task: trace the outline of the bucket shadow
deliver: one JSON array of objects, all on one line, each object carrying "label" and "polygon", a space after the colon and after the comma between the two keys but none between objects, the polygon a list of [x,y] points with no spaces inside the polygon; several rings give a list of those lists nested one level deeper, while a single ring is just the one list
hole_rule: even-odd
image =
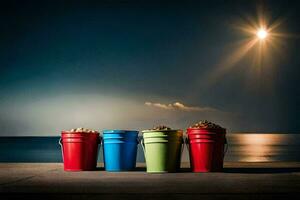
[{"label": "bucket shadow", "polygon": [[105,168],[103,167],[96,167],[95,171],[105,171]]},{"label": "bucket shadow", "polygon": [[226,173],[236,173],[253,174],[270,174],[285,173],[300,172],[300,167],[292,167],[288,168],[224,168],[223,172]]},{"label": "bucket shadow", "polygon": [[162,174],[169,174],[184,173],[188,173],[192,172],[191,168],[179,168],[181,169],[177,169],[176,171],[162,172]]},{"label": "bucket shadow", "polygon": [[190,168],[181,168],[175,173],[183,173],[192,172],[192,169]]},{"label": "bucket shadow", "polygon": [[[179,169],[175,172],[162,172],[162,174],[169,173],[182,173],[191,172],[191,169],[189,168],[183,168]],[[126,172],[145,172],[146,174],[147,170],[146,167],[136,167],[135,169],[128,171],[123,171]],[[104,171],[106,170],[102,167],[100,167],[95,170]]]},{"label": "bucket shadow", "polygon": [[137,167],[133,170],[131,171],[140,172],[146,172],[146,167]]},{"label": "bucket shadow", "polygon": [[[125,171],[119,171],[122,172],[146,172],[146,168],[144,167],[137,167],[133,170]],[[98,167],[94,170],[97,171],[106,171],[104,167]]]}]

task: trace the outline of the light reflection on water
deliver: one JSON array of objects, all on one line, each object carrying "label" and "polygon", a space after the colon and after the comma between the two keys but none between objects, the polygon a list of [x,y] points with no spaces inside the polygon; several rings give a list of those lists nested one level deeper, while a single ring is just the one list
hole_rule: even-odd
[{"label": "light reflection on water", "polygon": [[300,135],[296,134],[266,134],[255,133],[251,134],[228,134],[229,147],[229,151],[224,160],[231,161],[254,162],[286,161],[300,161]]},{"label": "light reflection on water", "polygon": [[273,135],[266,135],[254,134],[251,134],[247,135],[241,135],[238,139],[240,144],[244,144],[243,149],[246,153],[247,151],[248,156],[246,157],[241,158],[240,161],[254,162],[271,161],[271,156],[273,152],[271,151],[273,150],[272,145],[273,144],[277,141],[278,137],[279,136]]}]

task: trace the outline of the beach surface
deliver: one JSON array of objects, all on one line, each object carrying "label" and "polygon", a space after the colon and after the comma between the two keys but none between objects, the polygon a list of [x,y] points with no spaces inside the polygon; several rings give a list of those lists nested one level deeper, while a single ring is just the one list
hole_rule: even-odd
[{"label": "beach surface", "polygon": [[38,199],[46,197],[49,199],[135,199],[242,199],[272,199],[276,198],[281,199],[300,197],[300,162],[270,162],[260,163],[226,162],[224,172],[220,173],[193,173],[189,171],[188,163],[183,163],[181,172],[176,173],[154,174],[149,174],[145,172],[145,165],[142,163],[138,164],[137,171],[113,173],[104,171],[100,163],[97,171],[79,172],[64,172],[62,163],[0,163],[0,187],[1,197],[22,199],[26,197],[33,199]]}]

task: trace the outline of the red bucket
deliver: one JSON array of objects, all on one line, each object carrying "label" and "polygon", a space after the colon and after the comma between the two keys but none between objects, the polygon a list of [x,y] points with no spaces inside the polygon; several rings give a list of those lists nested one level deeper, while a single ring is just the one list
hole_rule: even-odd
[{"label": "red bucket", "polygon": [[206,139],[190,139],[189,142],[190,158],[192,170],[195,172],[208,172],[212,171],[212,163],[213,157],[214,145],[215,141],[214,140]]},{"label": "red bucket", "polygon": [[99,133],[80,133],[82,132],[75,133],[71,133],[62,131],[61,135],[60,144],[62,148],[62,154],[64,165],[64,170],[69,171],[83,171],[94,170],[96,169],[98,153],[98,146],[100,142]]},{"label": "red bucket", "polygon": [[226,142],[226,136],[225,138],[226,130],[224,129],[206,129],[188,128],[187,131],[188,138],[191,167],[194,172],[202,172],[221,171],[223,170],[224,150],[224,145]]}]

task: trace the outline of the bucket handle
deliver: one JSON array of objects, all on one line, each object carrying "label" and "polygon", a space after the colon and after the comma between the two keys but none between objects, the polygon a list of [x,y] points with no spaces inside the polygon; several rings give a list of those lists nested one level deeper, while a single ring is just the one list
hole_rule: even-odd
[{"label": "bucket handle", "polygon": [[144,139],[142,138],[139,143],[140,143],[141,146],[143,150],[145,159],[146,161],[146,152],[144,144]]},{"label": "bucket handle", "polygon": [[62,157],[64,163],[64,156],[63,149],[62,138],[60,138],[58,144],[59,142],[59,144],[61,147]]},{"label": "bucket handle", "polygon": [[224,158],[226,153],[227,153],[229,144],[228,143],[226,136],[225,139],[225,143],[224,141],[225,147],[223,154],[223,158]]},{"label": "bucket handle", "polygon": [[99,153],[99,146],[100,144],[100,149],[102,144],[103,140],[102,142],[103,138],[100,136],[99,135],[98,142],[97,153],[96,162],[96,166],[97,164]]},{"label": "bucket handle", "polygon": [[182,142],[181,146],[182,144],[181,152],[181,156],[182,156],[184,148],[184,142],[185,144],[184,139],[183,137],[181,142]]},{"label": "bucket handle", "polygon": [[185,142],[183,137],[182,139],[181,143],[182,141],[181,147],[181,151],[179,163],[179,168],[180,168],[183,154],[184,148],[185,144],[184,146]]},{"label": "bucket handle", "polygon": [[187,145],[187,149],[189,152],[189,140],[187,136],[185,139],[186,147]]}]

